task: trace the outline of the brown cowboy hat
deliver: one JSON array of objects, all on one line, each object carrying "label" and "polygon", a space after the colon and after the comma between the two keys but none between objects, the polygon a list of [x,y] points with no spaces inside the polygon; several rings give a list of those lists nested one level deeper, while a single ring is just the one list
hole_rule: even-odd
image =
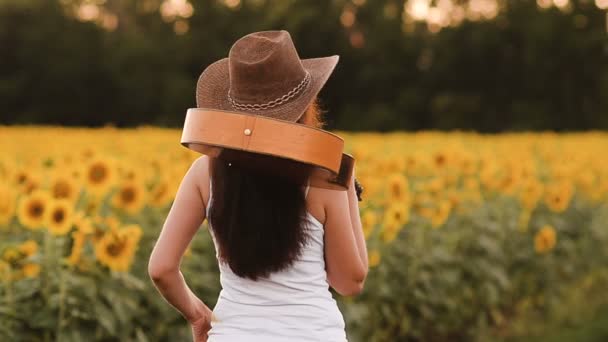
[{"label": "brown cowboy hat", "polygon": [[202,73],[198,79],[196,93],[197,107],[202,108],[216,109],[260,115],[293,122],[299,119],[319,92],[333,71],[339,59],[338,55],[316,58],[300,59],[288,32],[283,29],[250,33],[237,40],[232,46],[227,57],[210,64]]}]

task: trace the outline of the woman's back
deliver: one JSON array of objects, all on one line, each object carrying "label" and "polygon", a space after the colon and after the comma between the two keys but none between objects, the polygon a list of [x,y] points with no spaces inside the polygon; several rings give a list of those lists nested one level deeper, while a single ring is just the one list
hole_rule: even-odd
[{"label": "woman's back", "polygon": [[[209,342],[222,341],[346,341],[344,320],[329,290],[324,258],[324,226],[307,210],[306,225],[309,237],[299,258],[289,267],[282,271],[272,273],[267,277],[255,281],[235,275],[227,264],[219,262],[221,290],[217,303],[213,310],[214,316],[209,333]],[[212,195],[210,180],[209,185],[209,198],[206,210],[208,216]],[[218,247],[212,228],[211,235],[218,255]],[[307,185],[306,196],[309,189]]]}]

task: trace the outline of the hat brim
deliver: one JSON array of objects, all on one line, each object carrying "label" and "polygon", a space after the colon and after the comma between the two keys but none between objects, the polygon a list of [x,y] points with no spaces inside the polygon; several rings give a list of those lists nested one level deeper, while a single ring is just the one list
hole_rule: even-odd
[{"label": "hat brim", "polygon": [[302,65],[311,74],[311,79],[307,87],[295,97],[284,103],[273,108],[262,110],[242,110],[233,107],[228,98],[228,91],[230,86],[229,77],[229,69],[228,58],[221,59],[209,65],[200,76],[197,83],[196,92],[197,108],[203,108],[216,109],[267,116],[272,118],[294,122],[299,119],[320,91],[332,73],[339,59],[339,55],[325,57],[301,59]]}]

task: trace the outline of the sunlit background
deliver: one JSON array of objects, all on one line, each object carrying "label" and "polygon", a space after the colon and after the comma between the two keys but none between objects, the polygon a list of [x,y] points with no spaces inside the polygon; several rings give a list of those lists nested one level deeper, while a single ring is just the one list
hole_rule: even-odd
[{"label": "sunlit background", "polygon": [[[334,295],[344,315],[349,341],[409,341],[588,342],[608,339],[608,157],[608,0],[471,1],[387,0],[0,0],[0,341],[191,341],[190,330],[183,318],[158,295],[147,274],[147,260],[184,174],[199,155],[178,144],[186,109],[195,106],[196,79],[209,64],[226,56],[234,41],[252,31],[288,29],[301,58],[341,55],[339,63],[320,94],[326,127],[345,139],[345,151],[355,156],[357,177],[365,190],[360,205],[364,236],[367,242],[370,270],[364,291],[357,298]],[[205,303],[213,308],[220,288],[215,251],[205,222],[185,254],[181,269],[189,284]]]},{"label": "sunlit background", "polygon": [[289,1],[281,0],[157,0],[17,1],[1,0],[0,5],[0,43],[2,47],[0,94],[4,109],[0,115],[0,123],[40,123],[97,126],[107,124],[134,126],[142,123],[178,127],[183,123],[184,109],[195,105],[193,91],[197,77],[209,63],[227,56],[233,41],[250,32],[271,29],[287,29],[290,33],[302,59],[339,54],[340,63],[321,94],[325,107],[331,110],[327,117],[329,127],[348,130],[372,130],[471,129],[483,132],[535,130],[583,130],[608,128],[608,61],[608,0],[550,0],[529,1],[463,0],[376,0]]}]

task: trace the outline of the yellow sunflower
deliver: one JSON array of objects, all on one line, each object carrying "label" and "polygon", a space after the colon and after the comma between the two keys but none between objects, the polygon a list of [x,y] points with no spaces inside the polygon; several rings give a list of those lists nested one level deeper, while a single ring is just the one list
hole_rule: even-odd
[{"label": "yellow sunflower", "polygon": [[519,199],[523,207],[528,210],[531,210],[535,208],[543,193],[543,184],[536,180],[529,180],[522,186],[521,191],[519,195]]},{"label": "yellow sunflower", "polygon": [[4,158],[0,158],[0,179],[6,179],[4,180],[12,179],[12,175],[15,168],[14,162],[6,157]]},{"label": "yellow sunflower", "polygon": [[409,220],[409,208],[406,204],[400,203],[392,203],[387,209],[385,213],[385,223],[389,223],[393,222],[400,226],[405,225]]},{"label": "yellow sunflower", "polygon": [[137,214],[143,207],[145,203],[145,199],[146,191],[145,186],[140,182],[133,181],[129,181],[124,183],[119,187],[117,192],[114,194],[112,202],[113,206],[122,209],[131,214]]},{"label": "yellow sunflower", "polygon": [[74,214],[73,218],[73,222],[75,226],[77,231],[82,233],[85,234],[91,234],[95,231],[94,230],[91,218],[85,215],[84,211],[79,211]]},{"label": "yellow sunflower", "polygon": [[448,201],[441,201],[435,209],[431,218],[431,224],[433,228],[438,228],[444,224],[448,219],[452,209],[452,204]]},{"label": "yellow sunflower", "polygon": [[442,190],[443,191],[446,187],[446,182],[444,178],[440,177],[436,177],[424,184],[424,189],[431,197],[436,199],[441,197]]},{"label": "yellow sunflower", "polygon": [[48,209],[46,213],[46,219],[45,219],[47,227],[53,235],[64,235],[68,233],[72,227],[73,223],[73,214],[74,210],[71,202],[65,199],[60,199],[52,202]]},{"label": "yellow sunflower", "polygon": [[18,250],[22,253],[27,257],[31,256],[37,253],[38,249],[38,244],[36,241],[32,240],[27,240],[18,246]]},{"label": "yellow sunflower", "polygon": [[72,237],[73,239],[71,251],[70,255],[67,257],[66,262],[70,265],[74,265],[78,264],[81,258],[85,242],[86,242],[86,234],[79,230],[72,233]]},{"label": "yellow sunflower", "polygon": [[471,191],[475,191],[479,190],[480,187],[479,180],[473,177],[468,177],[463,180],[463,187],[467,190]]},{"label": "yellow sunflower", "polygon": [[78,183],[79,184],[83,184],[84,180],[84,177],[88,169],[87,165],[85,164],[77,163],[79,164],[75,164],[68,167],[66,173],[69,178],[73,181]]},{"label": "yellow sunflower", "polygon": [[32,193],[21,198],[18,205],[17,214],[20,223],[25,227],[31,229],[38,229],[42,227],[45,222],[45,214],[48,210],[51,199],[50,195],[46,192],[41,190],[37,190]]},{"label": "yellow sunflower", "polygon": [[389,177],[387,185],[388,185],[388,196],[387,201],[391,202],[395,201],[399,201],[403,202],[408,200],[409,196],[409,184],[407,178],[403,175],[398,173],[394,173]]},{"label": "yellow sunflower", "polygon": [[155,184],[149,196],[150,200],[150,205],[154,207],[159,208],[166,206],[172,199],[171,193],[170,191],[168,181],[163,180]]},{"label": "yellow sunflower", "polygon": [[98,158],[90,162],[85,172],[84,178],[87,185],[87,189],[94,194],[99,195],[105,194],[113,184],[115,177],[115,170],[113,164],[110,160]]},{"label": "yellow sunflower", "polygon": [[377,222],[377,215],[371,210],[366,210],[361,217],[361,219],[364,235],[367,240],[371,234],[372,233]]},{"label": "yellow sunflower", "polygon": [[18,192],[22,194],[30,194],[36,190],[40,189],[41,181],[41,176],[38,171],[35,171],[36,169],[32,167],[31,170],[27,170],[21,169],[17,171],[14,175],[13,180],[17,187]]},{"label": "yellow sunflower", "polygon": [[438,171],[444,169],[448,164],[450,155],[448,151],[436,151],[432,156],[432,165],[436,171]]},{"label": "yellow sunflower", "polygon": [[22,169],[18,169],[13,175],[13,182],[18,186],[25,186],[30,178],[32,177],[28,171]]},{"label": "yellow sunflower", "polygon": [[382,232],[381,230],[380,236],[383,242],[388,243],[389,243],[395,240],[400,230],[400,229],[399,225],[394,222],[389,222],[391,223],[385,223],[382,228]]},{"label": "yellow sunflower", "polygon": [[108,231],[103,236],[95,245],[95,254],[98,261],[112,270],[124,272],[127,271],[132,263],[142,232],[141,228],[137,225],[130,225],[114,231]]},{"label": "yellow sunflower", "polygon": [[550,225],[546,225],[540,229],[536,234],[534,239],[534,243],[536,252],[540,254],[545,253],[553,249],[556,243],[556,233],[554,228]]},{"label": "yellow sunflower", "polygon": [[383,221],[383,228],[381,232],[381,237],[384,242],[388,243],[393,241],[397,236],[399,232],[409,220],[409,207],[400,203],[394,203],[387,208],[384,214]]},{"label": "yellow sunflower", "polygon": [[34,278],[38,276],[40,272],[41,269],[39,264],[33,263],[25,263],[27,264],[23,265],[22,270],[24,276],[30,278]]},{"label": "yellow sunflower", "polygon": [[12,189],[5,185],[0,185],[0,228],[3,226],[7,226],[12,220],[15,213],[16,201],[16,195]]},{"label": "yellow sunflower", "polygon": [[382,180],[376,177],[357,171],[358,173],[356,176],[357,179],[362,186],[364,190],[363,196],[367,199],[373,198],[373,196],[379,192],[382,188],[383,184]]},{"label": "yellow sunflower", "polygon": [[80,190],[76,181],[74,181],[71,177],[62,175],[56,175],[51,182],[50,187],[50,191],[53,198],[58,199],[66,199],[74,203],[78,197]]},{"label": "yellow sunflower", "polygon": [[570,201],[572,197],[573,193],[572,184],[565,182],[561,182],[556,184],[552,184],[546,188],[545,197],[545,203],[550,210],[557,213],[564,212],[569,206]]},{"label": "yellow sunflower", "polygon": [[18,260],[22,258],[22,255],[20,251],[16,248],[12,247],[8,247],[3,251],[2,255],[2,259],[7,262],[10,263],[14,263]]},{"label": "yellow sunflower", "polygon": [[371,250],[368,256],[368,263],[369,267],[373,267],[377,266],[380,262],[381,258],[381,256],[378,250],[374,249],[372,250]]},{"label": "yellow sunflower", "polygon": [[94,216],[98,214],[103,203],[103,199],[95,196],[88,196],[86,202],[84,205],[84,211],[87,216]]},{"label": "yellow sunflower", "polygon": [[121,165],[118,169],[121,179],[125,181],[140,182],[145,182],[149,179],[151,174],[147,168],[141,168],[140,165],[134,164],[130,164],[126,165]]}]

